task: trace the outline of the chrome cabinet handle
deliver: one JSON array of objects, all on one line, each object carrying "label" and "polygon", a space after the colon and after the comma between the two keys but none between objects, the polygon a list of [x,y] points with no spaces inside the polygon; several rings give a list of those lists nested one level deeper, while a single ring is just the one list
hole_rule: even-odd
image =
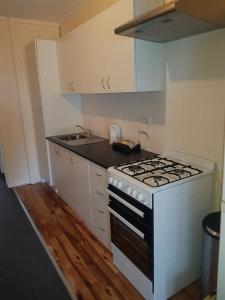
[{"label": "chrome cabinet handle", "polygon": [[104,194],[96,190],[97,195],[102,196],[104,196]]},{"label": "chrome cabinet handle", "polygon": [[56,155],[59,156],[60,156],[60,151],[59,150],[55,150]]},{"label": "chrome cabinet handle", "polygon": [[101,225],[98,225],[98,227],[101,231],[106,232],[106,228],[105,230]]},{"label": "chrome cabinet handle", "polygon": [[105,84],[105,77],[102,77],[102,85],[103,89],[106,89]]},{"label": "chrome cabinet handle", "polygon": [[74,165],[74,162],[72,157],[70,157],[70,160],[73,165]]},{"label": "chrome cabinet handle", "polygon": [[101,177],[102,177],[102,175],[96,172],[96,176]]},{"label": "chrome cabinet handle", "polygon": [[97,208],[97,211],[101,214],[105,214],[105,211],[100,208]]},{"label": "chrome cabinet handle", "polygon": [[71,84],[71,90],[74,91],[75,91],[74,85],[74,81],[72,81]]},{"label": "chrome cabinet handle", "polygon": [[107,81],[107,86],[109,90],[111,89],[110,78],[110,76],[108,76]]}]

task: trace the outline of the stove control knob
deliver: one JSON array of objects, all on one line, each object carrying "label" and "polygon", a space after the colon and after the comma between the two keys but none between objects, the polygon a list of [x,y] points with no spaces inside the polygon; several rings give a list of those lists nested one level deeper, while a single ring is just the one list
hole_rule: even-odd
[{"label": "stove control knob", "polygon": [[135,198],[137,197],[137,192],[138,191],[134,190],[132,192],[132,197]]},{"label": "stove control knob", "polygon": [[129,187],[127,189],[127,194],[130,195],[131,195],[132,191],[132,189],[133,188]]},{"label": "stove control knob", "polygon": [[117,184],[118,189],[122,190],[121,189],[123,188],[123,184],[120,180]]},{"label": "stove control knob", "polygon": [[112,184],[113,184],[114,179],[111,175],[109,178],[109,183]]},{"label": "stove control knob", "polygon": [[113,181],[113,185],[116,186],[117,184],[117,179],[114,179]]},{"label": "stove control knob", "polygon": [[144,200],[144,195],[140,193],[139,195],[138,193],[137,199],[138,201],[143,202]]}]

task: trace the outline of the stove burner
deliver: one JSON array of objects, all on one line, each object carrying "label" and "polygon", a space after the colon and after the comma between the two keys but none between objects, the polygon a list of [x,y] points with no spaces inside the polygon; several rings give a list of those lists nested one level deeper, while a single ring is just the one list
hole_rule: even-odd
[{"label": "stove burner", "polygon": [[185,172],[185,170],[181,169],[176,169],[175,168],[174,173],[178,175],[183,175]]},{"label": "stove burner", "polygon": [[171,183],[190,177],[197,175],[204,172],[200,170],[184,163],[174,161],[165,157],[159,157],[148,158],[148,159],[136,161],[132,163],[127,163],[116,166],[115,169],[151,187],[160,187],[165,185]]},{"label": "stove burner", "polygon": [[158,181],[162,181],[163,179],[163,177],[161,176],[153,176],[154,180],[158,182]]},{"label": "stove burner", "polygon": [[129,171],[134,172],[142,171],[142,168],[141,167],[137,165],[132,165],[134,166],[129,166],[128,170],[129,168]]}]

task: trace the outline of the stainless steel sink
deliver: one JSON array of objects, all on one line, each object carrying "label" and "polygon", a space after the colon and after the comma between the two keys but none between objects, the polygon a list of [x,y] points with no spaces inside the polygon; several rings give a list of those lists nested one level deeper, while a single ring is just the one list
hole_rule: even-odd
[{"label": "stainless steel sink", "polygon": [[55,140],[65,144],[67,145],[74,146],[89,144],[101,142],[105,141],[105,139],[95,136],[89,137],[84,133],[74,133],[70,134],[67,134],[59,136],[55,136],[54,138]]},{"label": "stainless steel sink", "polygon": [[78,134],[70,134],[56,137],[56,139],[57,139],[64,142],[76,141],[78,140],[85,139],[89,138],[86,135],[77,133]]}]

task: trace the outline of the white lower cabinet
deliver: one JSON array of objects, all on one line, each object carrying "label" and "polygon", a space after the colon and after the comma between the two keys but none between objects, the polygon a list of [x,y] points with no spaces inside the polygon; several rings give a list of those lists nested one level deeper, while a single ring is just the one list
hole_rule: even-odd
[{"label": "white lower cabinet", "polygon": [[66,201],[70,198],[69,194],[68,173],[67,174],[68,166],[68,152],[61,147],[55,144],[51,143],[49,143],[50,160],[51,164],[51,168],[52,182],[56,192]]},{"label": "white lower cabinet", "polygon": [[53,185],[56,191],[62,199],[66,201],[68,204],[86,224],[90,227],[92,223],[92,209],[89,188],[89,169],[88,160],[85,159],[55,144],[50,143],[50,150],[51,168]]},{"label": "white lower cabinet", "polygon": [[107,196],[106,192],[107,178],[106,170],[70,151],[56,144],[49,142],[49,147],[51,166],[51,170],[52,182],[55,190],[59,195],[92,230],[96,236],[106,247],[110,248],[110,228],[109,213],[107,209]]},{"label": "white lower cabinet", "polygon": [[107,174],[106,170],[97,165],[93,163],[89,162],[90,172],[90,189],[91,193],[92,213],[92,218],[93,222],[92,223],[94,232],[100,241],[108,248],[110,247],[110,221],[109,212],[107,208],[108,201],[108,197],[106,192],[107,180]]}]

